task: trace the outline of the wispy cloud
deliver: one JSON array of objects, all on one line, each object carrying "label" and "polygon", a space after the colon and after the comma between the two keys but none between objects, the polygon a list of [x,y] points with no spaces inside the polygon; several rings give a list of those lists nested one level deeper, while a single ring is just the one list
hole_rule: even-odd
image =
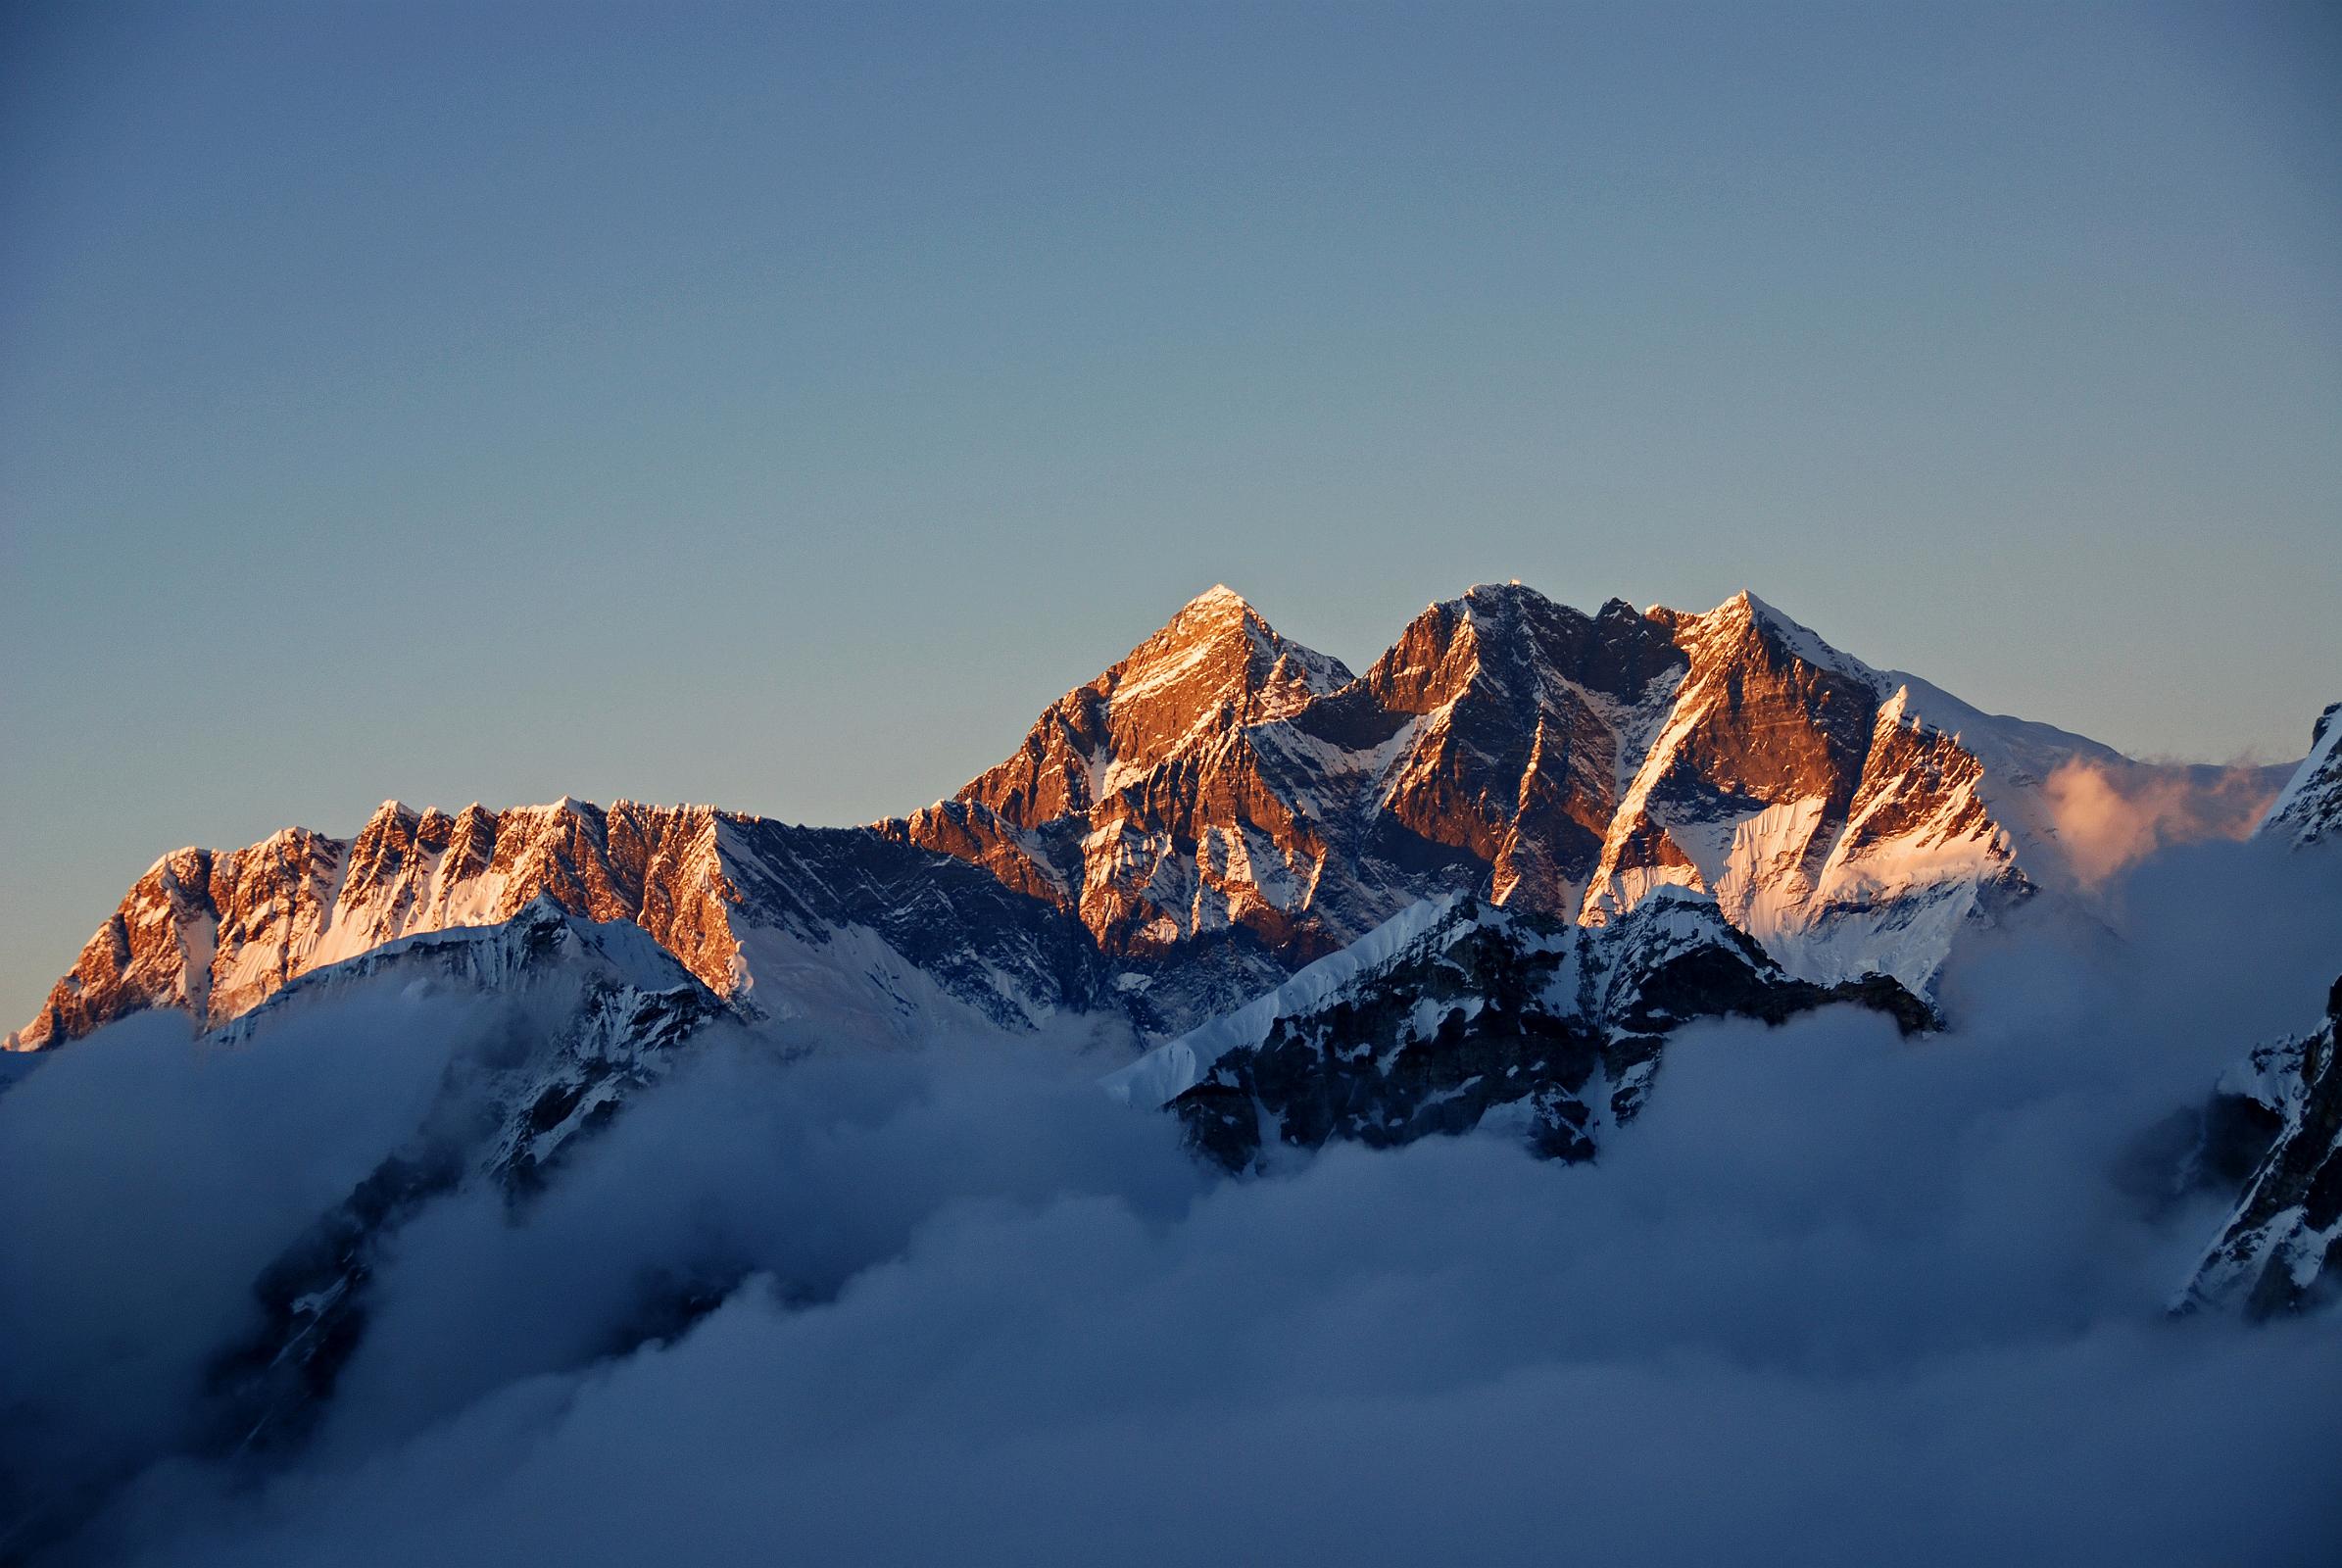
[{"label": "wispy cloud", "polygon": [[2059,766],[2044,784],[2056,829],[2074,870],[2085,887],[2098,887],[2118,872],[2164,847],[2209,840],[2241,840],[2250,834],[2281,785],[2269,768],[2245,764],[2224,767],[2135,764],[2119,769],[2076,758]]}]

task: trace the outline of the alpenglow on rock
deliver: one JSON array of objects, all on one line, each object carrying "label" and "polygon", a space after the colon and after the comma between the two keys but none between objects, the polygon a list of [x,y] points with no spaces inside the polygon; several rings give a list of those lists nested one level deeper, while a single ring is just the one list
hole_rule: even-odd
[{"label": "alpenglow on rock", "polygon": [[[2053,727],[1981,713],[1917,677],[1873,669],[1746,593],[1701,615],[1610,601],[1588,615],[1516,584],[1481,586],[1420,613],[1362,676],[1284,637],[1226,587],[1199,596],[1114,666],[1049,707],[1014,755],[937,806],[866,828],[815,829],[707,808],[577,803],[446,813],[386,803],[351,840],[292,827],[242,851],[174,851],[140,878],[10,1047],[38,1051],[148,1006],[179,1008],[207,1028],[239,1016],[299,975],[416,933],[499,923],[540,896],[574,915],[637,923],[732,1007],[828,1041],[897,1041],[943,1029],[1025,1031],[1084,1017],[1163,1039],[1227,1012],[1425,900],[1462,894],[1569,924],[1605,927],[1668,889],[1707,900],[1790,978],[1830,987],[1881,973],[1924,995],[1960,931],[2033,894],[2077,889],[2048,781],[2069,766],[2135,777],[2168,773]],[[2340,794],[2331,725],[2266,831],[2317,837]]]},{"label": "alpenglow on rock", "polygon": [[2064,764],[2151,772],[2100,744],[2048,726],[1982,713],[1917,677],[1872,669],[1747,593],[1702,615],[1607,602],[1591,616],[1516,584],[1480,587],[1425,611],[1361,677],[1284,639],[1225,588],[1197,599],[1113,668],[1051,705],[1014,756],[933,808],[877,826],[886,835],[966,859],[1078,916],[1109,954],[1128,957],[1195,951],[1257,982],[1358,939],[1419,899],[1459,891],[1590,925],[1622,917],[1661,886],[1705,893],[1791,975],[1829,985],[1878,971],[1924,990],[1961,928],[2037,891],[2076,886],[2043,785]]},{"label": "alpenglow on rock", "polygon": [[568,801],[497,812],[473,806],[453,816],[386,802],[350,841],[295,827],[242,851],[179,850],[158,861],[132,888],[11,1047],[37,1051],[149,1006],[179,1008],[208,1028],[240,1016],[297,977],[417,933],[500,924],[539,898],[585,919],[637,923],[698,979],[743,1013],[847,1040],[901,1040],[934,1027],[1029,1028],[1062,1011],[1085,1012],[1106,1002],[1106,969],[1083,928],[1050,906],[1016,894],[980,870],[860,831],[803,828],[703,807],[595,806]]}]

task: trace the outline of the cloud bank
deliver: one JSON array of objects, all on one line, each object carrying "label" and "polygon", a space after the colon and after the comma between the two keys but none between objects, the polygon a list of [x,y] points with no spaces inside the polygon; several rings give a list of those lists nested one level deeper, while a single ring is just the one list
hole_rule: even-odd
[{"label": "cloud bank", "polygon": [[[268,1472],[169,1456],[172,1405],[255,1259],[370,1146],[387,1148],[429,1064],[464,1047],[464,1019],[386,1005],[332,1050],[285,1041],[262,1062],[173,1066],[173,1042],[127,1027],[62,1056],[0,1102],[6,1173],[65,1208],[36,1224],[12,1203],[5,1232],[11,1369],[9,1466],[31,1476],[59,1431],[132,1475],[50,1560],[186,1564],[705,1561],[1185,1563],[1200,1561],[2311,1563],[2342,1537],[2342,1341],[2333,1315],[2254,1327],[2164,1312],[2224,1206],[2175,1180],[2188,1120],[2217,1072],[2256,1039],[2305,1026],[2342,960],[2334,863],[2218,845],[2151,857],[2112,884],[2117,930],[2023,929],[1963,953],[1944,990],[1953,1031],[1912,1044],[1876,1016],[1838,1009],[1782,1026],[1696,1025],[1674,1042],[1646,1112],[1589,1166],[1542,1164],[1495,1137],[1440,1138],[1384,1153],[1338,1146],[1271,1179],[1211,1180],[1179,1151],[1171,1119],[1115,1105],[1089,1088],[1097,1062],[990,1045],[780,1062],[752,1036],[724,1042],[621,1117],[533,1206],[453,1198],[405,1228],[376,1281],[378,1311],[313,1446]],[[124,1116],[179,1180],[103,1136]],[[117,1214],[121,1239],[73,1239]]]}]

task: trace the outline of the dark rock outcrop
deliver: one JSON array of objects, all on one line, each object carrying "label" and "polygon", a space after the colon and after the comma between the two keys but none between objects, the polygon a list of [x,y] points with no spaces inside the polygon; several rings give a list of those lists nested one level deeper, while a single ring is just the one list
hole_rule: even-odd
[{"label": "dark rock outcrop", "polygon": [[2180,1308],[2232,1306],[2255,1318],[2303,1309],[2342,1295],[2342,1066],[2336,1065],[2337,1040],[2342,1034],[2342,979],[2336,980],[2320,1026],[2296,1038],[2262,1047],[2222,1079],[2208,1116],[2203,1163],[2233,1170],[2259,1149],[2231,1213],[2180,1298]]},{"label": "dark rock outcrop", "polygon": [[1493,1123],[1512,1127],[1542,1154],[1567,1159],[1591,1158],[1605,1131],[1631,1120],[1643,1103],[1669,1032],[1695,1017],[1749,1016],[1772,1022],[1837,1002],[1887,1011],[1907,1033],[1932,1026],[1930,1009],[1898,983],[1882,975],[1830,987],[1791,978],[1704,901],[1679,894],[1655,898],[1609,927],[1584,927],[1465,898],[1440,906],[1420,931],[1386,929],[1297,977],[1287,991],[1158,1050],[1115,1080],[1124,1094],[1164,1100],[1185,1123],[1193,1145],[1232,1171],[1273,1162],[1276,1148],[1314,1149],[1336,1139],[1382,1147]]}]

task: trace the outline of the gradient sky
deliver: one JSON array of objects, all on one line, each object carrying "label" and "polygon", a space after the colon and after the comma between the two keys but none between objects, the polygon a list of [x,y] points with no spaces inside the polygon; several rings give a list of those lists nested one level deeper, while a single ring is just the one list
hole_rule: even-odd
[{"label": "gradient sky", "polygon": [[1039,709],[1223,579],[1291,634],[1363,666],[1427,601],[1510,576],[1587,609],[1608,596],[1704,609],[1746,585],[1857,655],[2143,755],[2295,758],[2342,666],[2342,32],[2315,7],[2008,6],[771,7],[18,4],[0,26],[0,1027],[20,1023],[134,876],[176,844],[242,845],[291,821],[347,834],[378,801],[706,800],[799,820],[847,823],[927,803],[1009,751]]}]

